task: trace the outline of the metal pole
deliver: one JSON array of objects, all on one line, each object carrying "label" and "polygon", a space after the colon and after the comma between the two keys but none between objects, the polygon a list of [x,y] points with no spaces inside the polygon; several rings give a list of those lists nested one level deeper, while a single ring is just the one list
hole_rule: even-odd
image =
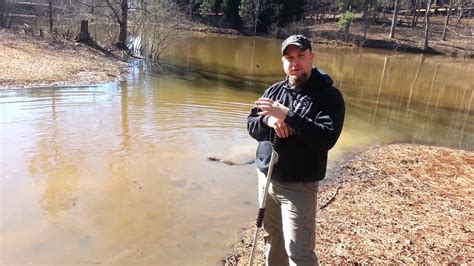
[{"label": "metal pole", "polygon": [[278,155],[275,150],[275,145],[273,145],[272,149],[272,153],[269,165],[269,169],[268,170],[266,184],[264,190],[263,198],[257,215],[256,226],[257,226],[253,242],[249,265],[252,266],[256,248],[257,241],[259,230],[261,227],[263,223],[266,201],[268,193],[268,190],[270,183],[272,175],[273,169],[274,164],[278,161]]}]

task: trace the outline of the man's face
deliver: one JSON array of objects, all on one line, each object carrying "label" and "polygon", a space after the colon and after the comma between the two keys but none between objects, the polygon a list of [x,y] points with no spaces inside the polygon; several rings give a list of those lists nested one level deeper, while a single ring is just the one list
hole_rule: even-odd
[{"label": "man's face", "polygon": [[283,66],[285,73],[289,76],[290,84],[295,85],[299,85],[306,80],[310,76],[314,57],[314,53],[308,49],[301,51],[298,47],[294,45],[289,45],[285,50],[284,54],[282,58]]}]

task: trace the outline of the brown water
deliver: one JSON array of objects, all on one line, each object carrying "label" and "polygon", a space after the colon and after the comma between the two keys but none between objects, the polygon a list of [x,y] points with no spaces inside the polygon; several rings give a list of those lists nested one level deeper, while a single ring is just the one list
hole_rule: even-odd
[{"label": "brown water", "polygon": [[[247,135],[245,127],[246,117],[252,103],[270,83],[282,79],[281,62],[278,55],[279,41],[236,37],[195,37],[181,42],[165,58],[165,75],[152,75],[135,63],[126,82],[84,87],[30,89],[0,92],[1,180],[0,264],[30,263],[35,264],[94,264],[215,265],[228,251],[240,228],[253,220],[256,212],[256,177],[253,165],[233,166],[207,161],[206,156],[214,156],[243,162],[253,157],[256,142]],[[474,81],[472,77],[474,66],[473,62],[408,54],[391,54],[372,50],[340,49],[317,47],[315,65],[330,73],[345,97],[347,109],[346,123],[340,141],[330,154],[332,166],[351,154],[364,150],[370,145],[397,142],[422,143],[474,150],[472,104]]]}]

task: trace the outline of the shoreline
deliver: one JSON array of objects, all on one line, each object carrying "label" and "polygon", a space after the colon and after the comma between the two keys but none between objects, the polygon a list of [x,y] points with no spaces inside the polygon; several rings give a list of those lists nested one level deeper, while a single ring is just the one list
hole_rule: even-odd
[{"label": "shoreline", "polygon": [[[316,253],[321,263],[335,264],[344,263],[397,263],[473,263],[471,241],[470,236],[474,230],[473,196],[474,174],[474,152],[441,147],[410,144],[390,144],[382,147],[373,147],[343,162],[338,166],[340,173],[334,182],[323,181],[318,194],[318,208],[316,220]],[[255,228],[253,221],[238,232],[236,241],[232,244],[233,250],[221,260],[223,265],[247,265]],[[263,240],[261,231],[257,248],[256,261],[263,264]]]},{"label": "shoreline", "polygon": [[[350,47],[373,48],[387,51],[434,55],[444,56],[453,58],[470,59],[474,59],[474,51],[470,37],[451,36],[445,41],[441,40],[441,34],[442,30],[440,24],[444,24],[444,17],[434,17],[431,25],[429,45],[428,49],[423,50],[423,40],[420,36],[424,34],[424,30],[419,25],[416,29],[401,25],[396,26],[395,37],[392,39],[388,38],[389,30],[385,22],[378,25],[370,25],[365,37],[364,36],[365,27],[362,21],[354,21],[351,25],[348,36],[342,36],[336,22],[334,22],[330,19],[320,23],[314,22],[310,25],[306,25],[301,31],[315,43],[335,47]],[[235,35],[250,36],[242,32],[234,29],[224,28],[201,24],[192,27],[192,31],[206,33],[226,35]],[[287,34],[277,33],[276,37],[268,33],[261,35],[257,35],[257,37],[273,39],[284,39]],[[474,19],[465,19],[467,25],[471,25]],[[452,25],[452,27],[460,27],[460,25]]]},{"label": "shoreline", "polygon": [[[61,38],[52,39],[12,32],[3,28],[0,32],[0,90],[57,86],[69,86],[96,85],[118,80],[123,80],[129,71],[127,61],[128,57],[124,52],[111,47],[107,47],[101,51],[83,44]],[[401,51],[406,53],[439,55],[459,59],[474,59],[474,49],[470,48],[471,40],[451,40],[447,42],[431,41],[433,47],[425,51],[419,47],[421,42],[416,37],[420,29],[406,29],[406,31],[399,30],[395,38],[391,39],[386,38],[384,25],[372,25],[367,38],[362,38],[363,24],[355,21],[352,26],[348,37],[341,37],[335,22],[326,22],[324,23],[316,23],[303,29],[313,43],[333,47],[355,48],[359,47],[376,49],[395,52]],[[191,31],[206,34],[241,36],[247,36],[242,32],[231,29],[211,26],[198,23],[191,27]],[[279,38],[269,35],[256,35],[260,38],[272,39]],[[24,73],[30,74],[26,77]],[[470,24],[471,20],[466,21]]]},{"label": "shoreline", "polygon": [[14,33],[3,29],[0,33],[0,90],[20,89],[63,86],[91,86],[124,79],[129,70],[128,63],[119,51],[112,49],[101,51],[83,44],[59,38],[53,39]]}]

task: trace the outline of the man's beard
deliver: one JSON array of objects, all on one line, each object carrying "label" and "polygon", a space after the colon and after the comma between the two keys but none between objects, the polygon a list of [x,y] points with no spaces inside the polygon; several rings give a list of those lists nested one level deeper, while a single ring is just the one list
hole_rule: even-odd
[{"label": "man's beard", "polygon": [[308,77],[307,73],[303,73],[300,75],[296,75],[298,76],[292,75],[290,75],[289,78],[289,84],[292,86],[298,86],[305,82],[308,78]]}]

